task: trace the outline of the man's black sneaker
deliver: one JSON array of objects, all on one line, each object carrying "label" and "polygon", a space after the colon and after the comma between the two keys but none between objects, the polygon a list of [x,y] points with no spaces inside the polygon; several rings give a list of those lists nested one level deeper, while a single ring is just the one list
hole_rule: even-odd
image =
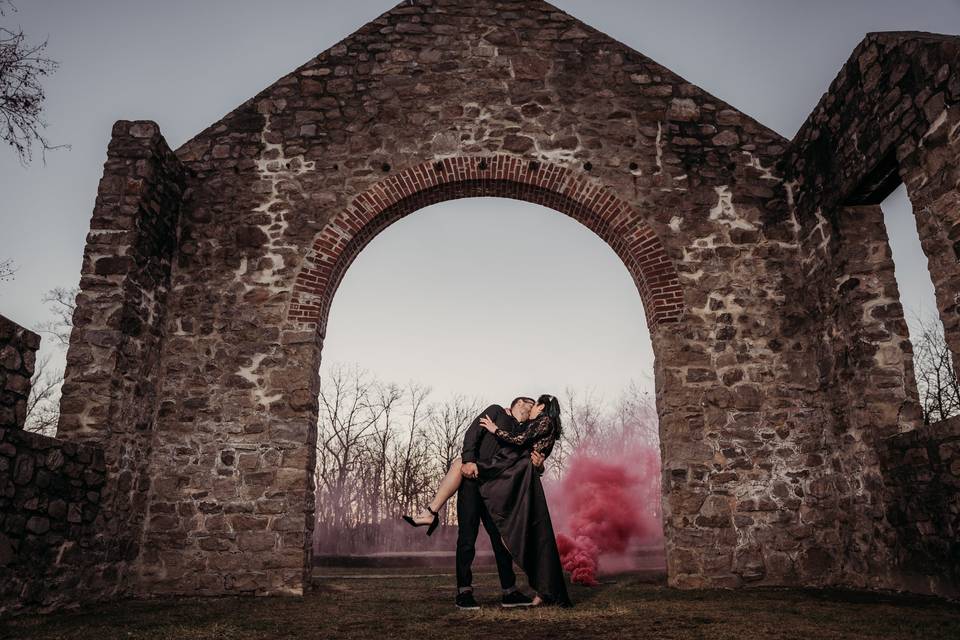
[{"label": "man's black sneaker", "polygon": [[503,607],[507,608],[532,606],[533,600],[518,590],[516,590],[504,595],[503,595],[501,603]]},{"label": "man's black sneaker", "polygon": [[467,610],[473,610],[480,609],[480,607],[473,595],[472,591],[458,593],[456,600],[456,605],[458,609]]}]

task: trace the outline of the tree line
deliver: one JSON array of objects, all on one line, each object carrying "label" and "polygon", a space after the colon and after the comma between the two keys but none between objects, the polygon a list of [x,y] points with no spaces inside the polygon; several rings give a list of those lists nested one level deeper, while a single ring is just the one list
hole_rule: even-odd
[{"label": "tree line", "polygon": [[[323,374],[319,402],[316,481],[316,520],[315,545],[318,553],[352,553],[368,550],[390,551],[427,546],[422,532],[411,529],[399,519],[402,514],[416,512],[431,499],[443,475],[461,453],[464,433],[480,411],[492,402],[458,396],[432,402],[430,388],[416,382],[403,386],[383,382],[354,365],[335,365]],[[656,413],[653,396],[631,383],[614,404],[608,407],[592,393],[567,390],[563,398],[564,433],[546,462],[545,478],[560,478],[571,453],[586,442],[616,442],[624,433],[654,446],[658,441]],[[452,498],[440,513],[441,524],[456,524],[456,501]]]}]

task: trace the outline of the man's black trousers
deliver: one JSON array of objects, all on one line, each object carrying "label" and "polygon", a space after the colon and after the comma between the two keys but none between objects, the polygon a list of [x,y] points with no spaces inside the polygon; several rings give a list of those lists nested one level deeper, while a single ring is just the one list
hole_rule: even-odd
[{"label": "man's black trousers", "polygon": [[457,503],[458,525],[458,534],[456,556],[457,588],[472,587],[472,564],[476,554],[475,545],[481,521],[490,537],[502,588],[507,589],[515,586],[516,580],[512,557],[504,544],[500,534],[482,499],[477,480],[464,477],[458,491]]}]

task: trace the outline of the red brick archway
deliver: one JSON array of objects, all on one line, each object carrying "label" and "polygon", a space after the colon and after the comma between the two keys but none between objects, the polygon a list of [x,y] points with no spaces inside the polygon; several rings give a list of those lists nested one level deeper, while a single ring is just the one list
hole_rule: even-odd
[{"label": "red brick archway", "polygon": [[655,332],[659,326],[680,321],[684,308],[682,290],[675,268],[656,234],[633,208],[600,184],[563,167],[504,155],[488,157],[452,157],[407,168],[374,185],[356,197],[342,213],[331,220],[315,240],[295,281],[287,319],[291,323],[317,327],[320,335],[324,334],[331,301],[346,270],[366,244],[393,222],[421,208],[450,199],[486,196],[511,198],[540,204],[571,216],[596,233],[612,247],[630,272],[640,292],[650,331]]}]

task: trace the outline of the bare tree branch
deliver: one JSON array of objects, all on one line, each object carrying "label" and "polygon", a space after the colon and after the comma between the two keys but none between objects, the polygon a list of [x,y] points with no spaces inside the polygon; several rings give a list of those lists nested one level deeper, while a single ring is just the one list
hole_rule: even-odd
[{"label": "bare tree branch", "polygon": [[48,356],[36,363],[33,375],[31,379],[31,387],[27,402],[26,418],[24,426],[25,430],[50,436],[55,435],[59,417],[59,390],[63,380],[64,371],[51,368],[49,363],[50,357]]},{"label": "bare tree branch", "polygon": [[0,282],[13,280],[16,272],[18,268],[15,265],[12,259],[0,260]]},{"label": "bare tree branch", "polygon": [[941,321],[935,310],[922,316],[911,311],[911,340],[913,351],[914,373],[921,407],[925,424],[931,424],[960,414],[960,390],[953,363],[953,355],[946,341]]},{"label": "bare tree branch", "polygon": [[[69,145],[52,145],[40,131],[48,126],[42,115],[46,97],[42,81],[57,69],[60,64],[42,55],[47,46],[47,39],[38,45],[29,45],[21,28],[14,30],[0,25],[0,138],[14,148],[23,167],[33,160],[33,144],[39,142],[44,164],[46,151],[61,148],[69,148]],[[13,3],[0,1],[0,17],[6,17],[9,12],[15,12],[16,8]]]},{"label": "bare tree branch", "polygon": [[48,291],[43,298],[44,302],[51,303],[48,309],[55,319],[38,324],[38,331],[53,336],[61,347],[69,346],[73,323],[73,317],[76,306],[76,298],[80,291],[79,287],[68,288],[58,287]]}]

